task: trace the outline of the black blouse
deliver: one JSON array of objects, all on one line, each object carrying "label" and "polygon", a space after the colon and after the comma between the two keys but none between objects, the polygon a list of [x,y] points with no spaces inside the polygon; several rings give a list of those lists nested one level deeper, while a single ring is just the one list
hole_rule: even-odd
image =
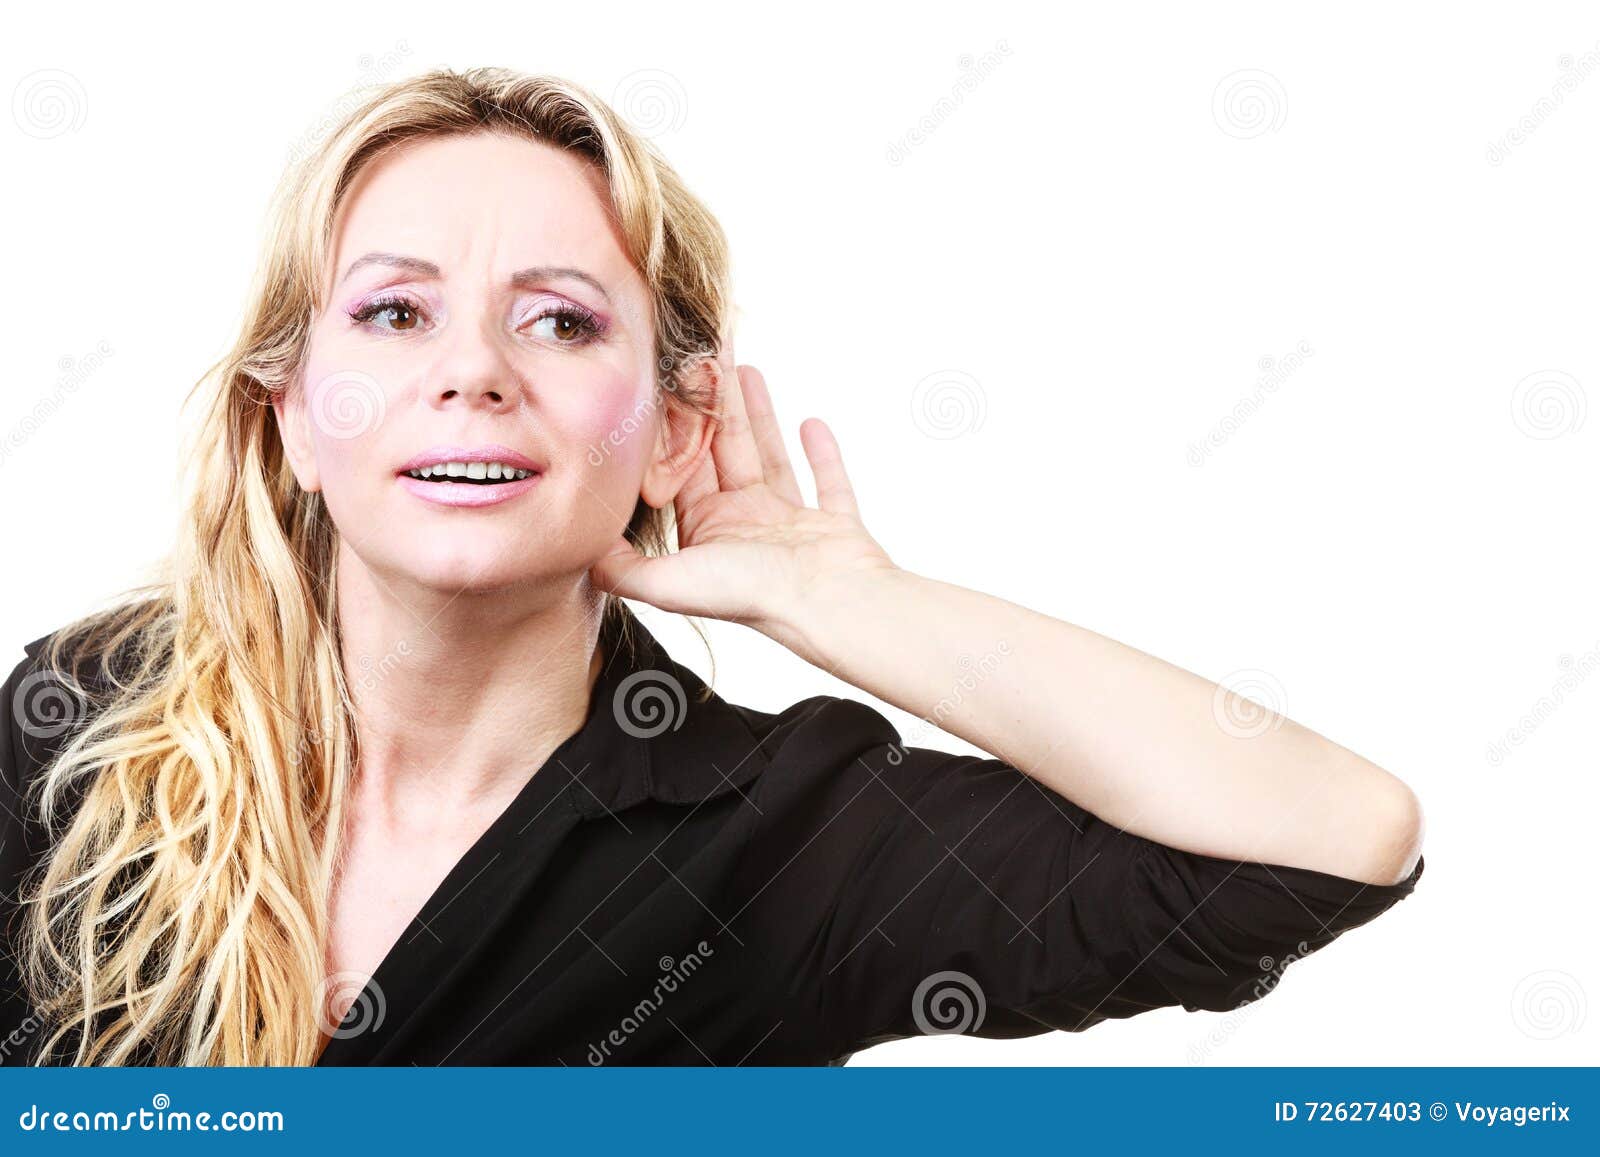
[{"label": "black blouse", "polygon": [[[361,990],[318,1065],[837,1065],[868,1045],[934,1031],[1004,1038],[1077,1030],[1163,1006],[1226,1011],[1267,994],[1290,963],[1377,916],[1414,890],[1424,863],[1400,884],[1380,887],[1310,870],[1186,853],[1115,828],[1001,760],[905,746],[884,715],[857,701],[819,694],[772,714],[698,695],[704,685],[631,616],[637,651],[617,647],[611,631],[585,724],[563,742],[443,880]],[[43,851],[37,822],[23,815],[20,794],[60,739],[24,722],[44,676],[34,673],[42,638],[7,680],[0,853],[1,919],[11,925],[20,875]],[[31,1064],[29,1014],[7,942],[0,975],[0,1060]]]}]

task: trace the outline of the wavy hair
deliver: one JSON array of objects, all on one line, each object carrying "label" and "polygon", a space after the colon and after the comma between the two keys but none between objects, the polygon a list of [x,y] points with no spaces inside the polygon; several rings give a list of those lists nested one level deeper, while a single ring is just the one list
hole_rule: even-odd
[{"label": "wavy hair", "polygon": [[[569,151],[595,165],[607,181],[612,212],[653,300],[658,401],[715,417],[711,387],[690,369],[723,350],[730,310],[726,240],[719,224],[656,151],[589,90],[567,81],[497,68],[432,71],[372,90],[315,148],[284,172],[237,340],[190,391],[204,406],[185,465],[185,505],[176,545],[154,580],[53,634],[42,658],[46,667],[94,705],[28,791],[49,836],[49,851],[25,882],[19,957],[30,1001],[45,1021],[42,1064],[305,1065],[314,1063],[334,1019],[326,1012],[325,946],[346,791],[357,759],[352,700],[341,664],[335,589],[336,533],[319,494],[301,491],[290,469],[269,404],[302,370],[338,208],[364,163],[410,140],[462,133],[507,132]],[[640,500],[624,534],[645,553],[664,553],[675,536],[670,508],[655,510]],[[626,607],[608,594],[601,618],[628,645]]]}]

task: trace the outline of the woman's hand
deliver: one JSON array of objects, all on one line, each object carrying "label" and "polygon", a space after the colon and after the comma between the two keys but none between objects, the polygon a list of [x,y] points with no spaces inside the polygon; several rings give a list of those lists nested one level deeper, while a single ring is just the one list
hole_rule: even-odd
[{"label": "woman's hand", "polygon": [[897,568],[863,526],[836,440],[821,419],[809,418],[800,425],[801,441],[816,483],[818,508],[808,507],[801,494],[762,374],[751,366],[725,365],[721,381],[738,385],[724,391],[711,451],[675,499],[679,550],[656,559],[644,556],[622,538],[589,572],[598,588],[670,611],[744,623],[791,645],[805,605],[828,599],[837,579],[854,580]]},{"label": "woman's hand", "polygon": [[896,568],[862,526],[835,439],[819,419],[803,422],[800,437],[817,483],[819,509],[806,508],[789,465],[762,376],[750,367],[739,368],[740,389],[729,390],[711,455],[676,498],[681,550],[661,559],[645,559],[624,542],[592,569],[597,586],[668,610],[733,620],[755,627],[846,682],[965,739],[1118,827],[1184,851],[1312,869],[1370,883],[1391,884],[1410,875],[1421,853],[1421,806],[1401,780],[1287,718],[1243,731],[1232,722],[1252,709],[1230,691],[1135,648],[1017,604]]}]

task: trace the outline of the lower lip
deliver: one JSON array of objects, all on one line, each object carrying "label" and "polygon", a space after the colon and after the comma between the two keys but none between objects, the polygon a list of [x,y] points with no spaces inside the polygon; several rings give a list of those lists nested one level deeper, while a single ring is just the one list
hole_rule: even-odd
[{"label": "lower lip", "polygon": [[453,507],[485,507],[507,502],[531,490],[544,475],[535,473],[519,480],[494,484],[456,483],[439,483],[417,479],[405,473],[397,476],[399,483],[417,497],[434,504]]}]

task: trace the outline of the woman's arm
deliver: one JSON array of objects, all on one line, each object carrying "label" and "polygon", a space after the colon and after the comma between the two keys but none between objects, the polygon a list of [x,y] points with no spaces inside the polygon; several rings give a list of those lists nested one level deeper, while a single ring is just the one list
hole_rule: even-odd
[{"label": "woman's arm", "polygon": [[1304,867],[1374,884],[1393,884],[1409,875],[1420,853],[1423,823],[1419,803],[1403,782],[1356,754],[1197,675],[1081,627],[978,592],[893,568],[858,570],[823,583],[756,626],[803,657],[879,698],[945,729],[1034,777],[1109,823],[1172,847],[1219,857]]},{"label": "woman's arm", "polygon": [[802,443],[816,480],[818,506],[806,507],[793,474],[764,380],[752,367],[738,367],[739,388],[725,390],[720,424],[699,430],[700,446],[652,463],[647,485],[657,492],[673,488],[680,550],[666,557],[644,558],[623,539],[590,572],[597,587],[669,610],[745,623],[882,700],[935,723],[1033,777],[1110,824],[1182,851],[1321,871],[1374,885],[1405,880],[1419,857],[1424,820],[1417,799],[1402,781],[1353,753],[1187,671],[1082,628],[1003,600],[900,570],[864,529],[836,442],[825,424],[813,418],[800,425]]}]

